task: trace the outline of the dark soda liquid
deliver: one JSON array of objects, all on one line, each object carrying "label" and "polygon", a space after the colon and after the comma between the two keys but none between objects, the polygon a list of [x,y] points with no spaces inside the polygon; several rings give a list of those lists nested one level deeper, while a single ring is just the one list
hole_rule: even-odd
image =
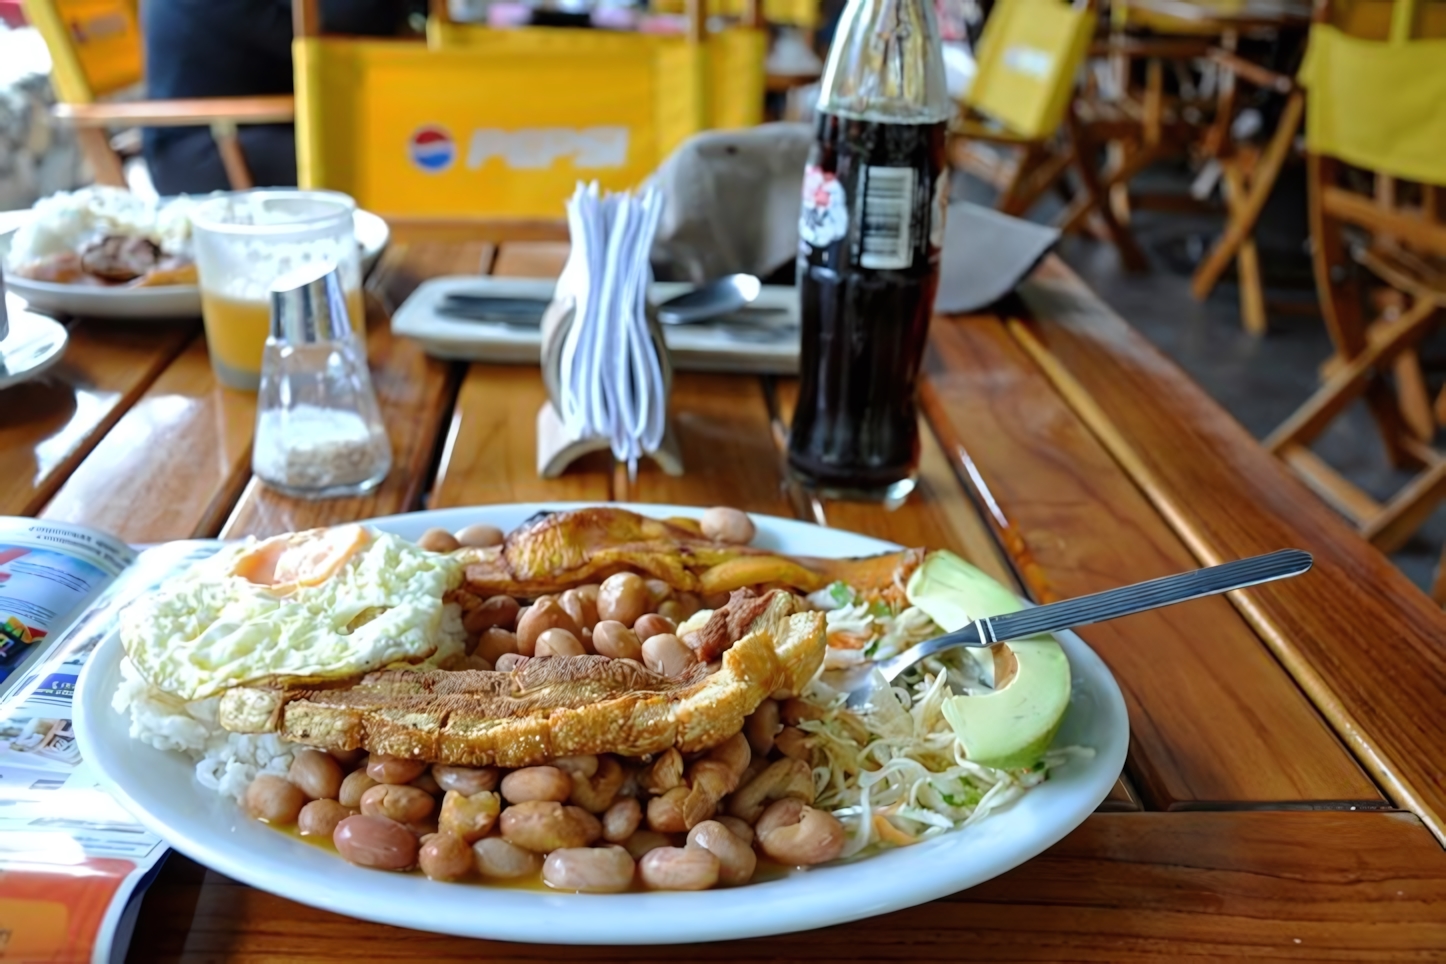
[{"label": "dark soda liquid", "polygon": [[[848,210],[848,227],[841,237],[830,239],[831,231],[800,232],[826,244],[801,240],[797,265],[801,304],[800,394],[789,437],[788,460],[793,474],[804,484],[836,494],[878,498],[914,473],[918,458],[917,384],[938,277],[938,263],[947,193],[944,123],[908,124],[869,122],[821,113],[808,176],[815,185],[835,177]],[[894,219],[885,223],[867,209],[876,196],[868,181],[884,184],[879,168],[896,184],[908,176],[888,169],[907,168],[915,171],[906,238],[902,235],[897,210],[885,211]],[[868,251],[881,232],[892,263],[906,266],[868,267]],[[899,197],[878,196],[896,208]],[[810,215],[807,186],[804,217]]]}]

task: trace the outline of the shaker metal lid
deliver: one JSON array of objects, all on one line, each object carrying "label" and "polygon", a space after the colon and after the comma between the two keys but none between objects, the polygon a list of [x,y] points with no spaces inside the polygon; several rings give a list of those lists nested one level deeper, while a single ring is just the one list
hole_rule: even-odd
[{"label": "shaker metal lid", "polygon": [[271,286],[270,338],[290,344],[308,344],[328,340],[342,340],[351,336],[351,325],[338,267],[335,262],[320,262],[306,265],[281,276]]}]

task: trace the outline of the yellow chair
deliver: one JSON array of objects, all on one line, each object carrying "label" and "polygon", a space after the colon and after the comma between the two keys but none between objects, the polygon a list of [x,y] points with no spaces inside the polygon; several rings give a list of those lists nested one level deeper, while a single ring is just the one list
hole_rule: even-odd
[{"label": "yellow chair", "polygon": [[[1321,306],[1336,351],[1321,388],[1266,440],[1266,445],[1385,552],[1399,548],[1446,496],[1446,456],[1431,444],[1441,417],[1432,411],[1415,348],[1435,328],[1446,305],[1446,214],[1446,4],[1396,0],[1383,38],[1380,4],[1340,4],[1312,28],[1309,51],[1299,77],[1306,90],[1306,136],[1314,268]],[[1381,503],[1349,482],[1309,450],[1310,443],[1356,399],[1364,399],[1377,425],[1388,457],[1396,466],[1420,471],[1392,498]],[[1364,173],[1374,184],[1371,194],[1352,189]],[[1372,301],[1380,312],[1370,321],[1363,308]],[[1423,28],[1437,32],[1435,38],[1421,38]],[[1365,29],[1367,36],[1352,35],[1351,28]]]},{"label": "yellow chair", "polygon": [[237,125],[288,122],[293,118],[293,98],[283,96],[125,101],[109,103],[104,99],[135,87],[143,81],[143,56],[135,0],[23,0],[26,16],[45,41],[53,62],[52,79],[58,102],[53,114],[58,121],[76,129],[77,140],[99,183],[125,187],[122,160],[107,132],[110,128],[210,125],[231,185],[239,189],[253,184],[236,134]]},{"label": "yellow chair", "polygon": [[313,0],[298,0],[298,28],[293,50],[296,79],[299,177],[303,185],[341,190],[390,220],[401,232],[481,238],[558,237],[567,199],[577,181],[596,181],[605,189],[636,187],[684,139],[706,128],[751,126],[762,119],[765,33],[745,26],[706,36],[699,5],[687,36],[664,36],[585,29],[533,28],[502,30],[448,22],[437,4],[429,21],[427,44],[318,36]]},{"label": "yellow chair", "polygon": [[[1128,268],[1143,269],[1146,260],[1131,236],[1107,208],[1094,159],[1098,143],[1089,124],[1083,123],[1073,108],[1077,78],[1092,41],[1098,17],[1090,5],[1072,6],[1059,0],[999,0],[986,23],[978,47],[976,73],[951,129],[949,152],[952,164],[993,182],[1001,191],[996,205],[1001,212],[1021,216],[1073,166],[1082,184],[1065,216],[1072,229],[1097,212]],[[975,141],[1005,147],[1016,156],[1006,169],[972,147]]]}]

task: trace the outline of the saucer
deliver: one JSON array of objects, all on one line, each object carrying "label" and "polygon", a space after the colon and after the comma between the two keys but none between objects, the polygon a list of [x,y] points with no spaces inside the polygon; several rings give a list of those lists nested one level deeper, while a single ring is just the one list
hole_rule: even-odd
[{"label": "saucer", "polygon": [[33,313],[12,303],[9,312],[9,334],[0,344],[0,390],[36,378],[60,361],[68,341],[68,333],[63,325],[51,318]]}]

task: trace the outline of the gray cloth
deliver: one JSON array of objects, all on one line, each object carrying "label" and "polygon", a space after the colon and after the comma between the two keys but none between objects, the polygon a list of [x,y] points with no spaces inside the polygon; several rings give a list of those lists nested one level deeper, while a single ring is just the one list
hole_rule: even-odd
[{"label": "gray cloth", "polygon": [[[811,125],[777,123],[739,130],[705,132],[688,140],[666,160],[653,179],[664,195],[664,208],[651,259],[660,276],[700,284],[740,271],[765,278],[796,258],[803,171],[814,136]],[[1056,243],[1059,231],[966,202],[953,202],[949,209],[935,310],[945,314],[978,311],[1009,293]]]},{"label": "gray cloth", "polygon": [[688,140],[667,159],[653,178],[666,202],[651,256],[659,275],[699,284],[739,271],[765,277],[796,258],[803,171],[813,139],[812,127],[805,124],[772,123],[746,129],[704,132]]}]

